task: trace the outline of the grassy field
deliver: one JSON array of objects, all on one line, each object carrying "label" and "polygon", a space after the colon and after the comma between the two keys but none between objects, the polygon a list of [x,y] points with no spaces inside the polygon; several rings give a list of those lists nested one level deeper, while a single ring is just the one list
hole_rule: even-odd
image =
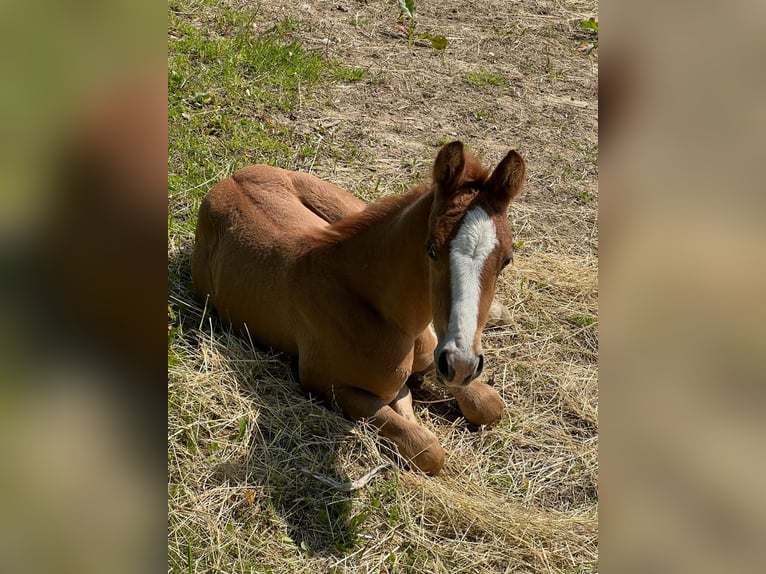
[{"label": "grassy field", "polygon": [[[394,0],[359,0],[288,2],[169,0],[168,110],[169,120],[168,183],[169,344],[168,349],[168,572],[305,572],[364,573],[595,572],[597,568],[598,441],[597,300],[598,211],[597,81],[598,49],[587,53],[577,48],[594,37],[579,24],[597,13],[596,1],[535,0],[518,2],[417,1],[416,34],[444,35],[449,43],[442,51],[397,25],[398,3]],[[258,162],[315,173],[369,201],[400,192],[426,177],[440,144],[459,138],[492,167],[513,147],[528,160],[526,192],[511,210],[516,245],[515,264],[502,274],[497,297],[511,310],[512,324],[484,331],[485,372],[508,405],[503,420],[492,429],[468,427],[453,402],[430,380],[416,396],[416,414],[449,451],[445,470],[435,479],[402,468],[386,443],[368,426],[345,420],[304,395],[292,375],[287,356],[258,349],[228,332],[192,295],[189,264],[198,207],[208,188],[240,167]],[[302,472],[302,468],[342,481],[354,480],[386,461],[394,464],[359,490],[345,494]]]}]

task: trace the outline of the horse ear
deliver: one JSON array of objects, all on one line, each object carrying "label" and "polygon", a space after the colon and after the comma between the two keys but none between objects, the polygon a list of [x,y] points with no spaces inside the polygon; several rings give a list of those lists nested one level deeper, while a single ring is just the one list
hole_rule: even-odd
[{"label": "horse ear", "polygon": [[505,208],[521,193],[523,187],[525,172],[525,162],[519,153],[512,149],[500,163],[489,178],[487,185],[488,194],[497,202]]},{"label": "horse ear", "polygon": [[445,195],[449,195],[457,189],[465,167],[465,156],[463,143],[459,141],[455,141],[443,146],[439,152],[435,161],[433,169],[433,180],[437,186],[437,192]]}]

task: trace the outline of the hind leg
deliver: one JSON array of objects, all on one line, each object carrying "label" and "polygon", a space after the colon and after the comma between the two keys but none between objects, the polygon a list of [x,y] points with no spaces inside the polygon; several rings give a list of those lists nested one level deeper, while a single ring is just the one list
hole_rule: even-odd
[{"label": "hind leg", "polygon": [[334,388],[328,391],[328,397],[340,410],[345,415],[353,419],[366,419],[378,428],[380,434],[396,444],[401,455],[421,470],[429,474],[438,474],[444,464],[445,452],[435,435],[428,430],[401,415],[375,395],[361,389],[347,387],[343,388]]},{"label": "hind leg", "polygon": [[329,182],[319,179],[312,175],[292,171],[289,175],[294,186],[290,191],[299,199],[304,206],[328,223],[333,223],[350,214],[360,211],[365,208],[365,203],[343,189]]}]

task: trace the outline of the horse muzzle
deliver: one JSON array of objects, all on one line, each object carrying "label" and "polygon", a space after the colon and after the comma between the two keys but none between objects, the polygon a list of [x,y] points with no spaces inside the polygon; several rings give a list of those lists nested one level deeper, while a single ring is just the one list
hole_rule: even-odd
[{"label": "horse muzzle", "polygon": [[484,357],[482,353],[476,355],[472,354],[469,356],[456,350],[443,349],[437,353],[436,362],[436,370],[438,379],[447,386],[465,386],[475,379],[481,374],[484,364]]}]

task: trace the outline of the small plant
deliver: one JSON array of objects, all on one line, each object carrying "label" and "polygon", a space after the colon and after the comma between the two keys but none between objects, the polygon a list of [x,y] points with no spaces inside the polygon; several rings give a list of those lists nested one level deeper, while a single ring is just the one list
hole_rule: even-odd
[{"label": "small plant", "polygon": [[437,50],[444,50],[448,44],[448,40],[443,35],[435,35],[425,32],[416,32],[417,21],[415,2],[414,0],[398,0],[400,14],[397,23],[399,28],[407,34],[408,42],[408,47],[411,49],[416,38],[427,40],[431,43],[432,47]]},{"label": "small plant", "polygon": [[465,81],[474,86],[480,88],[487,88],[491,86],[505,86],[507,82],[504,76],[491,72],[482,70],[471,73],[466,76]]},{"label": "small plant", "polygon": [[549,80],[552,81],[563,77],[563,70],[558,70],[549,56],[546,56],[545,72]]},{"label": "small plant", "polygon": [[479,109],[475,110],[473,114],[475,119],[479,121],[487,121],[492,119],[494,115],[492,111],[487,109]]},{"label": "small plant", "polygon": [[581,44],[581,46],[577,49],[587,55],[589,55],[592,51],[598,47],[598,23],[593,16],[587,20],[582,21],[580,24],[580,28],[584,30],[589,37],[588,41]]},{"label": "small plant", "polygon": [[586,190],[582,190],[577,193],[577,199],[582,203],[586,205],[590,203],[592,196],[590,192]]},{"label": "small plant", "polygon": [[596,319],[592,315],[584,314],[574,314],[569,318],[571,322],[580,327],[584,328],[589,326],[595,323]]}]

